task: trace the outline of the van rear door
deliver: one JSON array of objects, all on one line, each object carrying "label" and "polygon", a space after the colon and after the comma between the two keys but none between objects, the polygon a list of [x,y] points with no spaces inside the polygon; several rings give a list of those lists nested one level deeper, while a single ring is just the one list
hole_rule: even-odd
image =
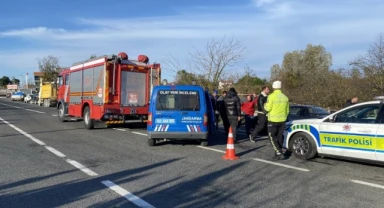
[{"label": "van rear door", "polygon": [[152,114],[153,126],[153,131],[168,132],[176,132],[180,131],[179,125],[177,125],[177,121],[179,120],[179,116],[177,104],[177,90],[160,89],[156,92],[156,100],[153,108],[155,108]]},{"label": "van rear door", "polygon": [[191,132],[206,132],[207,128],[204,124],[206,119],[203,118],[206,116],[206,103],[204,97],[204,92],[200,90],[190,90],[184,89],[186,90],[178,90],[179,114],[179,118],[180,126],[181,130]]}]

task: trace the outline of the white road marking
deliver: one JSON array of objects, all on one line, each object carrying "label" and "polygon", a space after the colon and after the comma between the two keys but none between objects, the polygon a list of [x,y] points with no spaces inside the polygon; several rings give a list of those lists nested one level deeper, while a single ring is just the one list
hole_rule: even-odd
[{"label": "white road marking", "polygon": [[52,116],[57,117],[59,115],[56,114],[52,114]]},{"label": "white road marking", "polygon": [[64,154],[57,150],[52,147],[48,146],[45,146],[45,148],[54,154],[59,157],[66,157]]},{"label": "white road marking", "polygon": [[356,183],[369,186],[377,188],[384,189],[384,186],[382,185],[380,185],[372,183],[362,181],[356,180],[352,180],[350,181]]},{"label": "white road marking", "polygon": [[292,166],[279,163],[266,160],[257,158],[252,158],[253,160],[266,163],[274,165],[283,167],[297,170],[306,172],[310,171],[310,170],[302,168],[300,168]]},{"label": "white road marking", "polygon": [[70,159],[66,159],[67,162],[75,167],[79,169],[85,173],[90,176],[97,176],[99,175],[88,168],[81,164],[76,161]]},{"label": "white road marking", "polygon": [[25,109],[25,110],[38,113],[43,114],[45,114],[45,112],[43,112],[35,110],[29,109]]},{"label": "white road marking", "polygon": [[69,119],[72,121],[77,121],[79,119],[73,118]]},{"label": "white road marking", "polygon": [[30,139],[40,145],[45,145],[45,143],[36,138],[29,134],[17,127],[5,120],[0,117],[0,120],[7,124],[9,126],[25,136],[26,137]]},{"label": "white road marking", "polygon": [[115,130],[122,131],[127,131],[124,129],[116,128],[112,128]]},{"label": "white road marking", "polygon": [[119,186],[108,180],[107,180],[100,182],[102,183],[110,189],[114,191],[120,195],[125,198],[139,207],[144,208],[155,208],[155,207],[138,197],[124,189]]},{"label": "white road marking", "polygon": [[[0,121],[1,121],[17,131],[38,144],[43,146],[48,150],[54,154],[59,157],[66,157],[64,154],[53,148],[49,146],[48,146],[43,142],[29,134],[17,127],[0,117]],[[75,167],[79,169],[85,173],[90,176],[98,176],[98,174],[81,164],[75,161],[70,159],[66,159],[67,162]]]},{"label": "white road marking", "polygon": [[2,105],[16,108],[20,108],[20,107],[6,104],[0,103]]},{"label": "white road marking", "polygon": [[[310,171],[310,170],[302,168],[300,168],[292,166],[279,163],[270,161],[257,158],[252,158],[253,160],[266,163],[279,166],[283,167],[297,170],[306,172]],[[226,151],[224,151],[212,148],[201,146],[196,146],[203,149],[204,149],[213,151],[221,153],[226,153]]]},{"label": "white road marking", "polygon": [[137,132],[131,132],[131,133],[140,135],[145,136],[146,136],[148,135],[143,133]]},{"label": "white road marking", "polygon": [[216,149],[203,146],[196,146],[199,148],[205,149],[213,151],[222,153],[226,153],[226,151],[218,150]]}]

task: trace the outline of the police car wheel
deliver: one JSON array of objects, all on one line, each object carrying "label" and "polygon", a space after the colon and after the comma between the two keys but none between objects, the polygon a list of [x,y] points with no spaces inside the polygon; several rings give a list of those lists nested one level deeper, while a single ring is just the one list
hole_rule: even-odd
[{"label": "police car wheel", "polygon": [[154,139],[148,139],[148,145],[151,146],[155,146],[156,144],[156,140]]},{"label": "police car wheel", "polygon": [[313,140],[308,134],[300,132],[300,133],[295,134],[290,141],[289,146],[289,148],[295,156],[296,157],[300,159],[308,160],[314,158],[317,153],[317,148],[316,144]]}]

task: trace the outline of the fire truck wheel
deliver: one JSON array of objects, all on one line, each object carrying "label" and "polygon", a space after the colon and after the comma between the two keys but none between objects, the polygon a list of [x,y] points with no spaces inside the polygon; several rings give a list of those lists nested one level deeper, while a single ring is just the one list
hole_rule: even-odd
[{"label": "fire truck wheel", "polygon": [[58,117],[61,122],[65,122],[66,121],[65,116],[64,110],[64,106],[63,104],[59,104],[58,113]]},{"label": "fire truck wheel", "polygon": [[151,146],[155,146],[156,144],[156,139],[148,139],[148,145]]},{"label": "fire truck wheel", "polygon": [[93,119],[90,118],[90,111],[88,106],[87,105],[84,109],[83,116],[84,114],[84,124],[86,129],[93,129],[94,127],[94,123]]}]

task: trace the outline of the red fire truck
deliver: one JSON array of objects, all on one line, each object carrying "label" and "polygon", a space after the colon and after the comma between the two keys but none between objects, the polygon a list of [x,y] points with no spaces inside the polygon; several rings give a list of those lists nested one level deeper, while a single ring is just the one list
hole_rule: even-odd
[{"label": "red fire truck", "polygon": [[58,104],[57,105],[59,121],[65,122],[69,117],[83,118],[85,128],[90,129],[94,128],[95,122],[103,122],[108,125],[136,122],[146,122],[148,118],[148,109],[150,96],[153,86],[160,85],[160,81],[161,71],[160,64],[149,64],[149,60],[147,56],[143,55],[139,55],[137,60],[129,60],[126,53],[122,52],[117,55],[107,56],[102,56],[97,58],[76,63],[67,70],[62,71],[59,76]]}]

